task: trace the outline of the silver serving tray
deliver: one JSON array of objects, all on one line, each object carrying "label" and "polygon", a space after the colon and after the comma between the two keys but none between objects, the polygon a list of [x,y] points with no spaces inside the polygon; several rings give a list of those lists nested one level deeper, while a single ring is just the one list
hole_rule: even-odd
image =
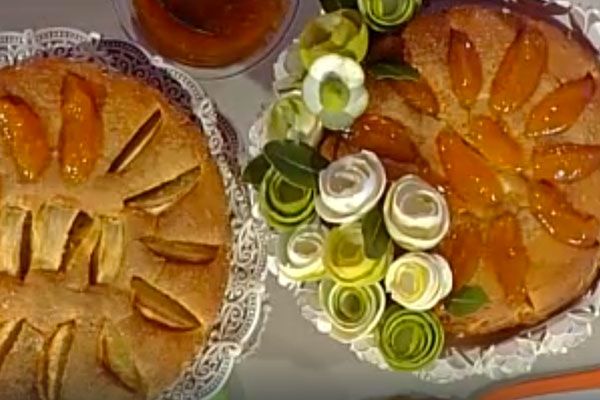
[{"label": "silver serving tray", "polygon": [[160,395],[159,399],[209,399],[226,384],[235,364],[257,347],[269,310],[264,282],[266,275],[266,254],[263,223],[252,217],[248,189],[238,181],[239,169],[237,162],[239,146],[235,133],[224,124],[204,90],[189,75],[171,66],[158,57],[154,57],[133,43],[105,38],[96,33],[87,33],[70,28],[54,27],[34,31],[14,32],[0,32],[0,67],[17,64],[34,57],[62,57],[74,60],[94,62],[105,68],[133,76],[159,90],[172,102],[188,113],[202,128],[208,139],[210,150],[220,169],[228,197],[233,237],[232,261],[229,280],[218,320],[210,333],[206,347],[192,359],[177,381]]},{"label": "silver serving tray", "polygon": [[[600,286],[596,283],[586,295],[570,308],[536,327],[525,331],[509,339],[494,345],[465,348],[450,348],[431,366],[415,373],[418,378],[440,384],[453,382],[477,375],[485,375],[492,379],[501,379],[529,372],[539,356],[563,354],[582,343],[592,336],[592,323],[600,314]],[[596,50],[600,52],[600,0],[430,0],[424,12],[460,4],[489,4],[508,7],[545,18],[549,17],[569,28],[577,35],[587,38]],[[329,334],[330,325],[319,303],[316,284],[298,284],[279,274],[275,261],[274,249],[269,249],[268,266],[270,272],[275,275],[280,285],[289,289],[294,294],[303,316],[314,324],[318,332]],[[374,341],[374,337],[368,337],[348,345],[350,349],[362,361],[369,362],[384,370],[389,369]],[[293,63],[293,58],[288,58],[288,50],[281,54],[274,67],[274,91],[288,87],[291,76],[286,70],[287,63]],[[253,156],[260,152],[263,124],[261,115],[249,131],[249,144],[248,153]],[[276,243],[277,235],[271,231],[270,243]],[[258,219],[260,216],[254,199],[254,212]]]}]

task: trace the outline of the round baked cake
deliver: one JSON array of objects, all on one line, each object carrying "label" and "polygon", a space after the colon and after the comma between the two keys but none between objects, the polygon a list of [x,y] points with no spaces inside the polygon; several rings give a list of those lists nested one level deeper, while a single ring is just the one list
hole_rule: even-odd
[{"label": "round baked cake", "polygon": [[441,306],[437,310],[452,343],[496,340],[525,327],[534,326],[567,307],[586,293],[597,277],[598,240],[600,213],[600,94],[598,89],[600,70],[597,55],[585,41],[553,22],[486,6],[461,6],[442,11],[422,13],[399,32],[379,36],[372,41],[367,63],[390,62],[408,63],[419,72],[419,79],[376,79],[373,75],[367,78],[370,97],[368,111],[355,122],[348,136],[330,135],[322,142],[321,151],[330,158],[337,158],[361,148],[372,150],[382,158],[390,181],[408,173],[416,173],[439,188],[445,195],[451,207],[451,233],[438,250],[449,260],[453,271],[455,292],[466,286],[480,286],[491,301],[475,313],[464,316],[452,316]]},{"label": "round baked cake", "polygon": [[0,399],[139,399],[153,397],[170,386],[202,347],[217,317],[228,276],[230,240],[228,204],[218,168],[211,158],[203,133],[191,119],[173,106],[156,90],[126,76],[102,70],[95,65],[55,59],[38,60],[0,70],[0,128],[3,155],[0,159]]}]

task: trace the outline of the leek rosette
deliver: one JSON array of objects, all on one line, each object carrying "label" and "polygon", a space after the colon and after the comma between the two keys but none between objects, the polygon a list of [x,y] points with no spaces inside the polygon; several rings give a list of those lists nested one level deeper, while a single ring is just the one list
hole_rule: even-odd
[{"label": "leek rosette", "polygon": [[436,246],[448,232],[450,224],[450,216],[447,203],[443,195],[430,185],[415,175],[407,175],[392,184],[387,194],[384,205],[384,218],[387,230],[391,237],[398,246],[411,251],[427,250]]},{"label": "leek rosette", "polygon": [[390,293],[393,300],[407,309],[418,311],[423,311],[431,309],[444,298],[449,295],[452,289],[453,279],[452,272],[447,261],[439,255],[426,253],[408,253],[391,263],[385,277],[385,283],[386,291]]},{"label": "leek rosette", "polygon": [[313,281],[322,278],[325,272],[325,268],[323,264],[323,259],[325,239],[327,235],[327,229],[322,226],[312,224],[299,227],[292,232],[286,235],[280,235],[278,247],[277,260],[280,272],[288,278],[297,281]]},{"label": "leek rosette", "polygon": [[358,0],[359,9],[368,25],[373,29],[380,32],[393,29],[413,18],[422,5],[422,0]]},{"label": "leek rosette", "polygon": [[272,140],[290,139],[301,141],[313,147],[317,146],[321,139],[322,133],[322,126],[319,118],[308,109],[303,100],[302,95],[298,92],[292,92],[281,97],[270,106],[265,115],[263,138],[265,143]]},{"label": "leek rosette", "polygon": [[384,291],[379,283],[357,287],[349,287],[340,285],[326,278],[319,284],[319,297],[321,305],[331,324],[330,336],[343,343],[348,343],[360,339],[374,330],[384,313],[386,301]]},{"label": "leek rosette", "polygon": [[314,61],[325,55],[332,54],[338,54],[352,59],[357,62],[361,62],[366,56],[368,49],[368,28],[358,11],[347,9],[342,9],[335,12],[324,14],[317,17],[307,24],[300,37],[300,56],[303,63],[306,68],[310,68]]},{"label": "leek rosette", "polygon": [[303,82],[302,90],[304,102],[309,110],[319,117],[324,127],[334,130],[343,130],[349,128],[356,118],[363,114],[368,105],[369,95],[365,87],[365,75],[361,65],[352,59],[334,54],[328,54],[317,59],[311,66]]},{"label": "leek rosette", "polygon": [[260,187],[259,194],[259,204],[261,212],[269,226],[281,232],[289,231],[309,221],[314,215],[314,191],[309,189],[301,188],[290,183],[279,173],[275,169],[271,168],[265,175]]},{"label": "leek rosette", "polygon": [[362,232],[362,226],[358,223],[354,223],[334,228],[330,232],[326,240],[325,247],[325,252],[323,260],[328,275],[339,284],[343,286],[359,286],[372,284],[381,280],[385,275],[389,264],[393,255],[393,246],[390,244],[384,255],[378,259],[369,259],[365,254],[364,238]]},{"label": "leek rosette", "polygon": [[432,312],[418,312],[404,309],[396,305],[386,309],[376,332],[376,340],[383,357],[391,369],[402,371],[415,371],[421,369],[437,359],[443,350],[445,340],[443,328],[438,318]]},{"label": "leek rosette", "polygon": [[330,223],[341,224],[354,222],[360,219],[372,209],[379,201],[384,193],[386,185],[386,173],[383,165],[377,156],[372,152],[364,150],[359,153],[349,155],[333,162],[319,174],[319,189],[320,193],[315,202],[317,212],[322,219]]}]

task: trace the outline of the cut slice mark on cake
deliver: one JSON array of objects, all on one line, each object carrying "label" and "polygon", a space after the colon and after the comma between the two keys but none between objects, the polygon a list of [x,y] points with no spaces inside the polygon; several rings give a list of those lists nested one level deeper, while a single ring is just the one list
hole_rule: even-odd
[{"label": "cut slice mark on cake", "polygon": [[200,176],[201,170],[200,166],[196,166],[191,169],[183,173],[171,180],[157,185],[149,189],[125,199],[125,206],[145,211],[153,215],[157,215],[166,210],[191,191],[198,181]]},{"label": "cut slice mark on cake", "polygon": [[0,326],[0,371],[4,362],[4,361],[16,342],[25,322],[25,319],[21,319],[17,320],[11,320],[3,322]]},{"label": "cut slice mark on cake", "polygon": [[120,152],[112,162],[107,172],[110,174],[116,173],[120,173],[127,169],[130,165],[141,152],[160,129],[163,121],[161,108],[157,108],[137,130]]},{"label": "cut slice mark on cake", "polygon": [[116,327],[113,322],[107,319],[103,324],[99,335],[98,354],[98,358],[103,367],[126,388],[130,391],[137,392],[144,392],[144,382],[135,361],[130,343],[127,343]]},{"label": "cut slice mark on cake", "polygon": [[30,252],[29,245],[29,237],[31,229],[31,213],[28,211],[19,207],[5,205],[0,211],[0,272],[22,279],[24,278],[29,267],[29,256]]},{"label": "cut slice mark on cake", "polygon": [[37,390],[41,400],[56,400],[60,399],[64,375],[70,351],[73,343],[75,332],[75,321],[67,321],[59,325],[46,342],[38,363]]},{"label": "cut slice mark on cake", "polygon": [[191,242],[170,240],[156,237],[146,236],[139,239],[152,253],[168,260],[194,264],[210,264],[216,257],[219,250],[219,246],[207,244]]},{"label": "cut slice mark on cake", "polygon": [[177,330],[194,330],[202,327],[202,324],[195,315],[180,303],[169,295],[165,293],[142,278],[137,276],[132,278],[131,283],[134,305],[141,315],[147,319],[165,327]]}]

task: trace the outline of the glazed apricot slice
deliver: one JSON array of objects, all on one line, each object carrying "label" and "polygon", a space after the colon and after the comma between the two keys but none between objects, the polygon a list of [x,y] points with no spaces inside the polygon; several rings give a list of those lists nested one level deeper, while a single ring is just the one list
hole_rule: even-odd
[{"label": "glazed apricot slice", "polygon": [[49,165],[51,158],[51,153],[46,131],[39,117],[25,101],[15,96],[5,96],[0,98],[0,130],[5,144],[14,160],[20,178],[25,181],[33,181],[39,178]]},{"label": "glazed apricot slice", "polygon": [[453,290],[457,291],[470,282],[479,267],[484,247],[482,232],[478,221],[471,217],[463,221],[452,227],[450,233],[441,246],[441,253],[446,257],[450,264],[453,274]]},{"label": "glazed apricot slice", "polygon": [[597,244],[597,238],[600,228],[600,224],[594,216],[587,214],[575,209],[569,202],[565,195],[549,182],[530,182],[529,187],[529,202],[530,210],[533,215],[538,221],[556,240],[573,246],[585,248],[592,247]]},{"label": "glazed apricot slice", "polygon": [[463,107],[470,107],[477,99],[482,87],[483,82],[481,61],[477,50],[466,34],[452,29],[450,33],[450,40],[448,56],[448,62],[452,86],[453,91]]},{"label": "glazed apricot slice", "polygon": [[532,154],[532,159],[533,177],[538,180],[543,180],[552,181],[558,183],[570,183],[584,178],[590,175],[600,167],[600,145],[586,145],[567,143],[557,144],[540,145],[535,147]]},{"label": "glazed apricot slice", "polygon": [[518,142],[510,136],[503,124],[487,116],[477,116],[472,119],[470,125],[470,133],[469,140],[474,147],[488,160],[497,167],[511,169],[518,169],[522,164],[523,155],[522,150]]},{"label": "glazed apricot slice", "polygon": [[85,180],[92,172],[101,153],[103,138],[102,121],[99,108],[99,97],[102,96],[101,88],[79,76],[69,73],[64,77],[62,89],[62,125],[59,146],[59,155],[62,173],[64,178],[73,183],[79,183]]},{"label": "glazed apricot slice", "polygon": [[510,213],[506,213],[494,219],[490,224],[487,234],[487,239],[484,253],[485,265],[493,269],[500,285],[503,289],[508,302],[519,303],[526,299],[526,278],[530,263],[526,247],[524,246],[520,224],[516,216]]},{"label": "glazed apricot slice", "polygon": [[588,74],[584,78],[568,82],[562,85],[557,89],[545,97],[531,112],[526,124],[526,135],[529,137],[538,137],[552,135],[564,132],[572,126],[577,120],[593,97],[596,90],[596,84],[592,75]]},{"label": "glazed apricot slice", "polygon": [[496,205],[501,199],[503,195],[501,184],[494,172],[482,157],[473,149],[457,134],[447,129],[440,132],[436,139],[438,153],[451,191],[479,210]]},{"label": "glazed apricot slice", "polygon": [[402,97],[403,97],[407,104],[416,110],[424,114],[432,116],[437,116],[440,111],[440,106],[435,94],[427,82],[422,78],[417,81],[404,80],[392,81],[390,83],[392,89]]},{"label": "glazed apricot slice", "polygon": [[532,27],[528,27],[521,30],[507,51],[493,81],[489,102],[492,109],[499,113],[509,113],[514,111],[526,102],[533,94],[538,86],[541,76],[547,65],[547,43],[543,34],[538,30]]},{"label": "glazed apricot slice", "polygon": [[381,157],[388,158],[398,162],[411,162],[416,160],[419,156],[417,148],[411,139],[408,129],[400,123],[390,118],[372,114],[365,114],[357,119],[351,128],[351,135],[347,140],[347,144],[353,147],[372,151]]}]

